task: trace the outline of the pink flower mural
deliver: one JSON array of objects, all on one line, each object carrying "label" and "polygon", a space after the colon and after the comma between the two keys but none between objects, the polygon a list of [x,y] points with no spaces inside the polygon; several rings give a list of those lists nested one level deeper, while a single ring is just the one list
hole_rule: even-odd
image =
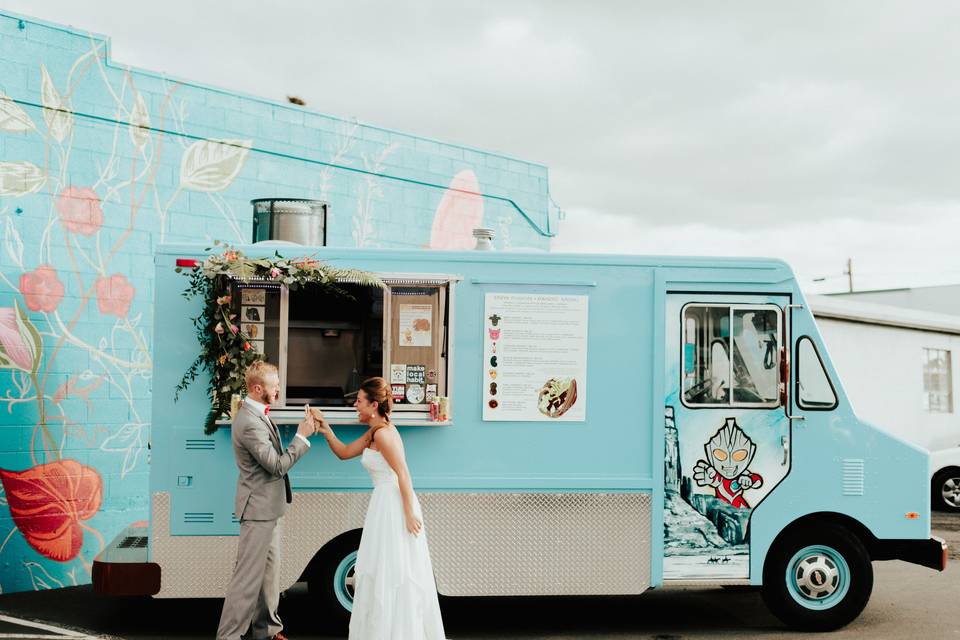
[{"label": "pink flower mural", "polygon": [[483,199],[480,193],[480,187],[476,176],[472,170],[465,169],[455,175],[437,207],[431,233],[430,248],[435,249],[457,250],[472,249],[476,243],[472,233],[473,229],[481,226],[483,218]]},{"label": "pink flower mural", "polygon": [[107,277],[98,277],[95,284],[98,307],[101,313],[108,315],[115,315],[121,318],[126,317],[136,290],[124,275],[117,273]]},{"label": "pink flower mural", "polygon": [[21,472],[0,470],[0,475],[13,521],[31,547],[46,558],[62,562],[68,561],[78,556],[83,542],[83,521],[92,518],[99,509],[102,498],[102,480],[97,471],[74,460],[66,459],[39,465]]},{"label": "pink flower mural", "polygon": [[35,311],[53,312],[64,296],[64,285],[59,279],[56,271],[52,266],[45,264],[37,267],[34,271],[23,273],[20,278],[19,288],[28,309]]},{"label": "pink flower mural", "polygon": [[22,323],[18,322],[18,310],[14,308],[0,308],[0,366],[11,366],[28,372],[33,370],[35,360],[37,353],[37,346],[31,344],[29,332],[22,331]]},{"label": "pink flower mural", "polygon": [[75,187],[71,186],[63,190],[58,199],[56,206],[62,222],[67,230],[85,236],[91,236],[99,230],[103,222],[103,214],[100,199],[94,190],[88,187]]}]

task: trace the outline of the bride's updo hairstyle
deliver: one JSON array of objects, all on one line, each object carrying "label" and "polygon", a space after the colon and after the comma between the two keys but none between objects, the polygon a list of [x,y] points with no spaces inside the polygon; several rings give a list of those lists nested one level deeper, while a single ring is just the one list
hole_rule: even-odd
[{"label": "bride's updo hairstyle", "polygon": [[364,381],[360,387],[366,395],[369,402],[379,402],[377,411],[383,418],[388,418],[392,408],[392,396],[390,387],[382,377],[373,377]]}]

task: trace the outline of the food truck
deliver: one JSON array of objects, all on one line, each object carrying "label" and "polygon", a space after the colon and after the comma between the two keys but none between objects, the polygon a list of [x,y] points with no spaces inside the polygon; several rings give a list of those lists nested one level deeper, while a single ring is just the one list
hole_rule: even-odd
[{"label": "food truck", "polygon": [[[393,419],[401,432],[415,489],[420,497],[439,593],[450,596],[624,595],[672,585],[755,585],[778,618],[799,629],[833,629],[854,620],[867,603],[873,584],[872,561],[899,559],[943,571],[947,546],[931,534],[928,454],[859,418],[848,400],[790,267],[775,259],[656,257],[478,251],[381,250],[256,244],[236,248],[252,257],[303,256],[379,275],[386,288],[343,282],[347,297],[237,276],[231,302],[262,356],[279,366],[282,396],[270,412],[288,443],[307,404],[321,408],[345,442],[364,433],[351,406],[361,379],[375,375],[391,381],[395,403]],[[94,563],[94,585],[102,593],[148,594],[158,598],[223,597],[233,567],[239,526],[233,511],[236,476],[228,415],[209,436],[202,427],[211,402],[201,383],[192,385],[174,402],[177,385],[199,351],[194,324],[203,303],[183,297],[185,278],[176,265],[196,265],[212,253],[201,246],[168,245],[157,251],[149,520],[124,531]],[[352,573],[371,482],[358,460],[340,461],[318,440],[289,473],[295,496],[283,521],[282,587],[304,580],[323,606],[347,616],[352,603]]]}]

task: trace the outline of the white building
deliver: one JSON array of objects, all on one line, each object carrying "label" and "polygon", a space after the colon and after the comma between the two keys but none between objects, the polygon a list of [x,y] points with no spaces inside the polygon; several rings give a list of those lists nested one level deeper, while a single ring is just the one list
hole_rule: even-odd
[{"label": "white building", "polygon": [[934,450],[960,445],[960,421],[957,416],[958,382],[952,371],[956,354],[960,353],[960,316],[864,302],[844,296],[809,296],[809,301],[828,350],[852,405],[859,416],[921,446]]}]

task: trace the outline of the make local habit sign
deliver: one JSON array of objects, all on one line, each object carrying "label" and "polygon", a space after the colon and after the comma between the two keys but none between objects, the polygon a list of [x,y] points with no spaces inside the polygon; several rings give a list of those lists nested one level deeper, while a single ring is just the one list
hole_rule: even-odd
[{"label": "make local habit sign", "polygon": [[483,421],[585,421],[588,305],[588,296],[500,293],[487,293],[485,297],[483,383]]}]

